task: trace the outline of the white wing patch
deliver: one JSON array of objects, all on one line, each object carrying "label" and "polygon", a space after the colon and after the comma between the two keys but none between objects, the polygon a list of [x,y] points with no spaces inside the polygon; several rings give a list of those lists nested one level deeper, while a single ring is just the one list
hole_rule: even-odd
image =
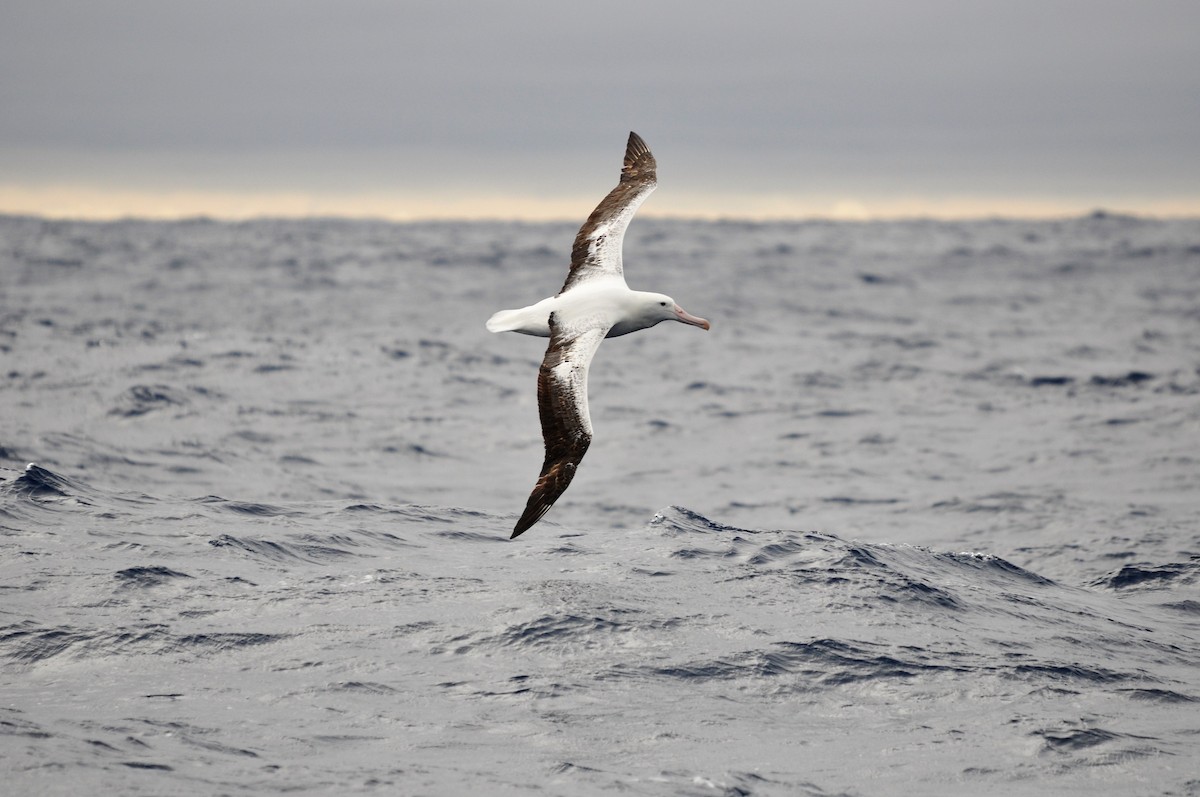
[{"label": "white wing patch", "polygon": [[589,232],[586,239],[588,243],[587,262],[597,267],[590,277],[615,276],[623,278],[623,242],[626,231],[636,212],[656,186],[652,182],[645,189],[630,197],[628,203],[606,222],[598,225]]}]

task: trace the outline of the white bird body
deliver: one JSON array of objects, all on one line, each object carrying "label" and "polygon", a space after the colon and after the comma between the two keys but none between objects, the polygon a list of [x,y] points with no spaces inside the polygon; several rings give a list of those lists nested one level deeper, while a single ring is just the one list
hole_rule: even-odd
[{"label": "white bird body", "polygon": [[569,274],[560,292],[527,307],[496,312],[485,325],[490,332],[510,332],[551,338],[538,377],[538,405],[546,451],[540,476],[511,537],[517,537],[537,522],[566,489],[593,438],[587,398],[587,375],[591,360],[602,339],[620,336],[672,320],[709,329],[709,322],[686,312],[667,295],[628,289],[623,275],[622,250],[624,233],[638,207],[656,187],[656,162],[643,140],[633,132],[629,138],[619,184],[601,202],[580,229],[574,242]]},{"label": "white bird body", "polygon": [[557,313],[560,320],[573,325],[604,326],[609,328],[605,337],[611,338],[648,328],[666,320],[679,320],[674,301],[663,294],[630,290],[622,278],[609,279],[595,279],[565,292],[520,309],[498,311],[487,321],[487,330],[494,332],[512,331],[522,334],[544,337],[550,337],[549,317],[551,313]]}]

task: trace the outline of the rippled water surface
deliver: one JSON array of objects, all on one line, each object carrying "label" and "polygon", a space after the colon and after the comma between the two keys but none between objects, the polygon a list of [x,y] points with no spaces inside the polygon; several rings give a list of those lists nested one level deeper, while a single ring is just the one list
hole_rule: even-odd
[{"label": "rippled water surface", "polygon": [[484,331],[493,310],[528,304],[560,287],[575,225],[284,222],[78,223],[0,217],[0,612],[0,761],[12,794],[454,794],[843,795],[979,794],[1200,795],[1200,223],[1098,215],[1057,222],[739,224],[636,220],[625,243],[630,285],[665,292],[714,324],[710,333],[672,323],[603,344],[590,372],[595,439],[573,485],[545,520],[514,542],[506,539],[542,464],[534,385],[545,340]]}]

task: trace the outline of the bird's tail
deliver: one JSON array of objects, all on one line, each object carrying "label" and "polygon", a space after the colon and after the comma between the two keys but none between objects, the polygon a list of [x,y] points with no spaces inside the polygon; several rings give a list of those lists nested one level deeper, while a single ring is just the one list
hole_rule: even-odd
[{"label": "bird's tail", "polygon": [[516,330],[520,325],[520,310],[501,310],[492,315],[486,324],[486,328],[491,332],[496,333]]}]

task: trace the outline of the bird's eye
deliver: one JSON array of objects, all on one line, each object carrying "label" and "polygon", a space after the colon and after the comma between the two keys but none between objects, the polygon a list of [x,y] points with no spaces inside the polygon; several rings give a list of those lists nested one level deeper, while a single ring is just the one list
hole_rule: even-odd
[{"label": "bird's eye", "polygon": [[660,302],[660,306],[666,307],[666,302]]}]

